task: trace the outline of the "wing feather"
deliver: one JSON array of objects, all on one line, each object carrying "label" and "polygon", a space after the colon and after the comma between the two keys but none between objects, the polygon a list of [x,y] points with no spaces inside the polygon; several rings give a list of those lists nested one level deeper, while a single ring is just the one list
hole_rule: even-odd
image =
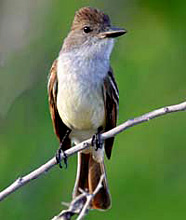
[{"label": "wing feather", "polygon": [[[104,85],[103,89],[105,106],[106,114],[106,122],[105,131],[107,131],[115,127],[116,127],[118,110],[119,102],[119,91],[114,77],[112,69],[110,67],[110,71],[109,69],[108,74],[104,81]],[[113,145],[114,141],[114,137],[105,140],[105,150],[107,158],[110,159]]]},{"label": "wing feather", "polygon": [[57,107],[57,92],[58,88],[57,73],[57,60],[54,61],[49,74],[48,87],[48,93],[49,107],[52,120],[53,124],[54,130],[57,136],[62,144],[62,149],[65,150],[70,148],[71,147],[71,143],[69,137],[67,137],[67,133],[68,134],[70,129],[63,123],[58,112]]}]

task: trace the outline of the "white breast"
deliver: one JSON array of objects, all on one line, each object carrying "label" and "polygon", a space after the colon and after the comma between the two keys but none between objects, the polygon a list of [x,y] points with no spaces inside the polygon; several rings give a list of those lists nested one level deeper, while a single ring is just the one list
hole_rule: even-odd
[{"label": "white breast", "polygon": [[68,54],[66,55],[62,54],[59,58],[58,63],[58,68],[57,72],[58,76],[58,88],[57,105],[60,116],[65,124],[72,129],[79,130],[95,130],[99,127],[103,125],[105,120],[105,113],[103,95],[102,91],[103,81],[108,71],[109,66],[107,61],[102,62],[98,59],[96,60],[80,58],[76,57],[72,54]]}]

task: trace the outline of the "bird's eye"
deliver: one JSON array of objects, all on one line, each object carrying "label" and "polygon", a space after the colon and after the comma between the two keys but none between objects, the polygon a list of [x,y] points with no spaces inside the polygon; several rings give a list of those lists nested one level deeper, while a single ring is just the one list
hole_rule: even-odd
[{"label": "bird's eye", "polygon": [[85,26],[83,29],[85,33],[88,33],[92,31],[92,30],[89,26]]}]

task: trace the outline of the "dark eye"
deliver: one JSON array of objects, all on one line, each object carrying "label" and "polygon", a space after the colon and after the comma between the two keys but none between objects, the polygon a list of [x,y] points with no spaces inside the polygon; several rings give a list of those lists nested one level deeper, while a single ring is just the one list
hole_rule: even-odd
[{"label": "dark eye", "polygon": [[85,33],[88,33],[92,31],[92,30],[89,26],[85,26],[83,29]]}]

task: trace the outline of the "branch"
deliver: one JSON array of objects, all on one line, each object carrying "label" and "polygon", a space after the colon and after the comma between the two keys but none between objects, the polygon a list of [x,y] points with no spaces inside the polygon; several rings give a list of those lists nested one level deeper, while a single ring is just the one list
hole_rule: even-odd
[{"label": "branch", "polygon": [[[186,102],[182,102],[182,103],[161,108],[145,114],[139,117],[132,119],[130,119],[122,124],[109,131],[102,134],[101,136],[102,140],[112,137],[135,125],[148,121],[151,119],[170,113],[181,111],[185,111],[186,109]],[[56,158],[54,157],[46,163],[26,176],[18,178],[17,180],[4,190],[0,193],[0,201],[7,197],[7,196],[15,191],[24,185],[32,180],[37,178],[48,171],[50,169],[55,165],[57,164]],[[75,154],[79,151],[81,151],[87,148],[91,145],[91,139],[89,139],[65,151],[65,154],[69,157]],[[64,155],[61,155],[61,158],[64,159]]]},{"label": "branch", "polygon": [[100,178],[99,182],[93,193],[91,194],[82,190],[83,189],[79,189],[81,193],[80,195],[73,199],[69,206],[70,207],[66,210],[64,210],[58,215],[51,219],[53,220],[70,220],[73,215],[78,214],[77,220],[81,220],[87,215],[90,208],[90,206],[91,202],[94,197],[99,191],[103,186],[102,184],[105,177],[103,174]]}]

